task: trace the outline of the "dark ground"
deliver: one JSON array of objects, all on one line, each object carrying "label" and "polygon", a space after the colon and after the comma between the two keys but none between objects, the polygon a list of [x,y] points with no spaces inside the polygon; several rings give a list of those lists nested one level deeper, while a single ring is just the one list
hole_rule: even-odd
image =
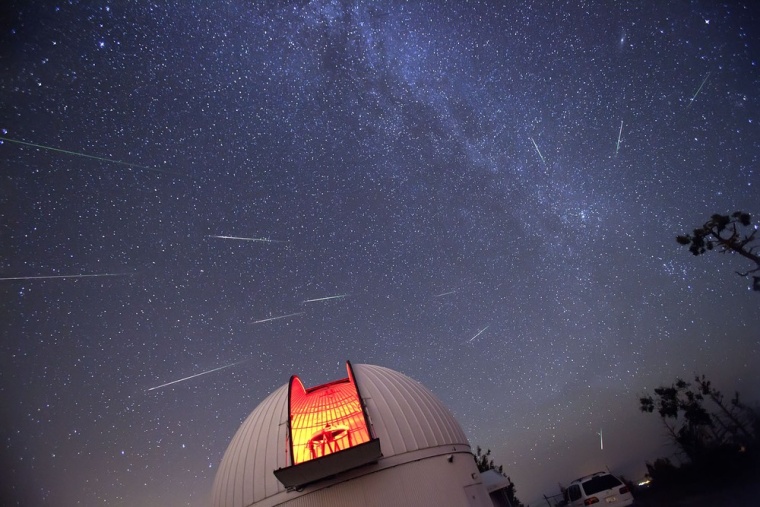
[{"label": "dark ground", "polygon": [[760,506],[760,475],[754,480],[739,484],[735,484],[722,487],[708,484],[697,486],[670,489],[663,491],[654,490],[644,491],[638,491],[635,497],[637,507],[720,507],[724,506],[741,507],[750,507]]}]

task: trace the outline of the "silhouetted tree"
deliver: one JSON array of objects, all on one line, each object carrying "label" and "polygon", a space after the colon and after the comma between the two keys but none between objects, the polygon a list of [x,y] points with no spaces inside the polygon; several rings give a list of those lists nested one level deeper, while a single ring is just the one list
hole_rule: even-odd
[{"label": "silhouetted tree", "polygon": [[[721,453],[744,450],[754,443],[756,435],[753,424],[757,420],[754,412],[740,402],[738,391],[728,403],[721,392],[714,388],[706,376],[695,376],[695,386],[679,378],[672,386],[661,386],[654,389],[655,397],[649,396],[640,397],[640,411],[647,413],[658,412],[670,437],[680,450],[695,464],[704,463],[716,457],[716,453]],[[711,411],[704,406],[709,401],[718,409]]]},{"label": "silhouetted tree", "polygon": [[516,496],[516,488],[510,477],[506,476],[503,472],[503,465],[496,466],[491,456],[491,450],[489,449],[484,453],[482,447],[478,446],[476,448],[476,453],[474,456],[478,470],[482,473],[489,470],[495,470],[508,479],[509,484],[505,489],[506,496],[512,507],[524,507],[523,505]]},{"label": "silhouetted tree", "polygon": [[493,460],[490,456],[491,456],[491,451],[489,448],[484,454],[482,449],[479,445],[476,448],[475,460],[477,465],[478,470],[482,473],[488,470],[494,469],[503,475],[503,465],[496,467]]},{"label": "silhouetted tree", "polygon": [[[741,211],[737,211],[730,215],[715,214],[700,227],[693,230],[692,234],[680,235],[675,238],[679,244],[689,247],[689,251],[696,256],[703,254],[716,248],[722,253],[735,253],[753,262],[755,267],[744,272],[739,271],[735,272],[741,276],[746,277],[753,273],[760,271],[760,257],[755,251],[760,245],[754,244],[757,240],[756,235],[758,227],[752,227],[750,214]],[[753,290],[760,291],[760,276],[753,275]]]},{"label": "silhouetted tree", "polygon": [[666,458],[658,458],[652,463],[646,462],[647,474],[646,474],[650,479],[656,483],[672,483],[678,474],[678,468],[671,463],[670,459]]}]

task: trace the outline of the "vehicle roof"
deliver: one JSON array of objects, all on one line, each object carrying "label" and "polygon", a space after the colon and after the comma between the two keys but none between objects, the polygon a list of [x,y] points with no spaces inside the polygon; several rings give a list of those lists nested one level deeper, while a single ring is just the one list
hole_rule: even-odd
[{"label": "vehicle roof", "polygon": [[582,482],[595,477],[605,475],[613,475],[608,472],[602,471],[601,471],[576,479],[570,483],[573,484]]}]

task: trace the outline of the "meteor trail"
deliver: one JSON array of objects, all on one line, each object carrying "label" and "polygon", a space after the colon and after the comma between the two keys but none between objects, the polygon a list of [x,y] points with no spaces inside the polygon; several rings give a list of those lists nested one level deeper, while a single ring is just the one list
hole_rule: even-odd
[{"label": "meteor trail", "polygon": [[453,290],[439,294],[433,295],[434,298],[436,298],[448,295],[453,294],[457,292],[457,290]]},{"label": "meteor trail", "polygon": [[273,317],[268,318],[255,321],[250,324],[258,324],[276,320],[283,319],[300,315],[302,315],[306,312],[296,312],[298,313],[293,313],[285,315]]},{"label": "meteor trail", "polygon": [[543,163],[546,165],[546,162],[536,143],[533,139],[534,138],[529,138],[533,144]]},{"label": "meteor trail", "polygon": [[306,303],[323,301],[327,300],[344,298],[348,296],[348,294],[333,296],[318,298],[305,300],[303,303]]},{"label": "meteor trail", "polygon": [[490,327],[490,324],[486,326],[486,327],[482,329],[469,340],[468,339],[467,343],[471,343],[473,341]]},{"label": "meteor trail", "polygon": [[218,235],[208,235],[208,237],[212,238],[232,240],[247,241],[255,242],[278,243],[285,243],[285,241],[275,240],[270,239],[266,238],[250,238],[230,236]]},{"label": "meteor trail", "polygon": [[180,379],[176,380],[147,389],[146,392],[158,389],[187,380],[218,371],[224,369],[232,367],[244,363],[250,359],[245,360],[223,366],[206,371],[196,374]]},{"label": "meteor trail", "polygon": [[623,122],[621,119],[620,131],[619,129],[619,134],[616,147],[616,157],[618,153],[621,140],[623,126]]},{"label": "meteor trail", "polygon": [[690,108],[698,94],[699,94],[704,85],[712,73],[710,72],[709,71],[701,83],[699,87],[691,99],[689,104],[686,109]]},{"label": "meteor trail", "polygon": [[33,143],[12,139],[4,137],[0,137],[0,141],[4,141],[50,151],[97,160],[105,162],[123,165],[129,167],[181,177],[187,177],[184,175],[169,171],[149,167],[132,163],[87,154]]},{"label": "meteor trail", "polygon": [[101,273],[99,274],[85,274],[63,275],[34,276],[18,277],[10,277],[0,278],[0,281],[11,280],[26,280],[49,279],[81,278],[98,277],[107,277],[130,276],[133,274],[131,273]]}]

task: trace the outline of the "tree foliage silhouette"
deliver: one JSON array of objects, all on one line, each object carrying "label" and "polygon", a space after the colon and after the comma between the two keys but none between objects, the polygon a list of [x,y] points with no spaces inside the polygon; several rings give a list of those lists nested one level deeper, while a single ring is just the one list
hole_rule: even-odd
[{"label": "tree foliage silhouette", "polygon": [[738,391],[731,400],[726,400],[723,394],[712,386],[711,382],[703,375],[694,377],[694,385],[679,378],[670,386],[661,386],[654,389],[655,396],[644,396],[639,399],[640,411],[651,414],[656,410],[660,416],[670,437],[680,451],[688,457],[691,462],[696,464],[705,463],[715,458],[717,453],[724,455],[746,451],[755,444],[757,414],[741,402]]},{"label": "tree foliage silhouette", "polygon": [[524,507],[516,495],[516,488],[510,477],[509,477],[504,474],[502,465],[496,466],[492,457],[490,448],[484,453],[482,447],[478,446],[476,448],[476,453],[474,456],[478,470],[482,473],[491,470],[495,470],[499,473],[507,478],[509,484],[505,489],[506,496],[512,507]]},{"label": "tree foliage silhouette", "polygon": [[[696,256],[701,255],[716,248],[721,253],[730,253],[737,254],[751,261],[756,266],[744,272],[736,271],[739,276],[746,277],[753,273],[760,271],[760,256],[755,252],[760,245],[756,243],[757,226],[752,227],[750,214],[741,211],[737,211],[730,215],[713,214],[710,219],[700,227],[693,230],[692,234],[679,235],[675,238],[679,244],[689,247],[689,251]],[[753,281],[753,290],[760,291],[760,276],[752,275]]]}]

